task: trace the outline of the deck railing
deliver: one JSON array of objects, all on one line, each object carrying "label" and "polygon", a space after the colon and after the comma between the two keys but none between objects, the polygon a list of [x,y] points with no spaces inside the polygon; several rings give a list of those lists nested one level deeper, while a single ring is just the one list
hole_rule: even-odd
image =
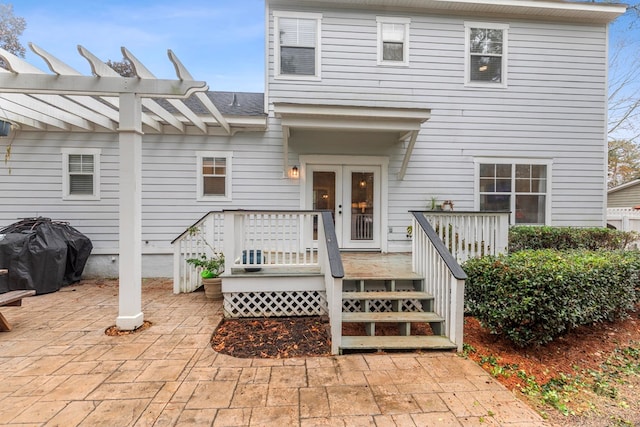
[{"label": "deck railing", "polygon": [[414,231],[412,242],[412,263],[414,272],[425,278],[425,290],[434,296],[434,311],[445,319],[443,334],[456,344],[458,351],[462,351],[463,341],[464,299],[464,291],[465,281],[467,276],[431,225],[427,220],[428,213],[418,212],[412,212],[413,216],[412,225]]},{"label": "deck railing", "polygon": [[446,247],[458,262],[462,263],[471,258],[487,255],[495,255],[507,252],[508,243],[509,212],[476,212],[430,211],[422,213],[431,225]]},{"label": "deck railing", "polygon": [[202,255],[211,256],[213,247],[216,251],[222,251],[224,236],[224,218],[222,212],[211,211],[205,215],[185,230],[182,234],[172,241],[174,252],[173,272],[174,278],[174,293],[188,292],[192,292],[200,286],[200,270],[186,261],[191,258],[200,258]]},{"label": "deck railing", "polygon": [[224,241],[225,269],[226,274],[232,274],[239,269],[271,269],[319,267],[318,258],[318,250],[313,241],[314,229],[318,224],[319,212],[309,211],[261,211],[232,210],[224,212],[224,228],[229,237]]}]

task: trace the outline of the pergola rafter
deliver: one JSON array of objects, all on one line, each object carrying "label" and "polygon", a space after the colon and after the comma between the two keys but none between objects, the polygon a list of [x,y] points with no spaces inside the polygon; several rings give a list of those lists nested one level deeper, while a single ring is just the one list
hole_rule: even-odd
[{"label": "pergola rafter", "polygon": [[[98,131],[116,132],[118,128],[120,106],[119,95],[123,90],[135,92],[142,100],[142,119],[144,133],[186,133],[189,127],[203,134],[217,133],[232,134],[231,125],[206,95],[195,91],[195,96],[210,114],[209,118],[196,114],[183,101],[171,94],[184,93],[183,82],[194,82],[193,78],[172,51],[167,52],[175,68],[178,80],[159,80],[129,51],[123,47],[122,54],[132,63],[135,76],[126,78],[119,75],[111,68],[82,46],[78,47],[79,52],[89,63],[94,76],[85,76],[39,46],[29,42],[30,50],[43,59],[52,75],[0,48],[0,56],[5,62],[7,69],[0,68],[0,111],[5,112],[4,116],[17,126],[24,129],[74,131]],[[159,84],[170,84],[173,89],[159,97],[153,86]],[[93,88],[96,76],[100,78],[104,91],[96,92]],[[168,110],[155,99],[165,99],[179,114]]]}]

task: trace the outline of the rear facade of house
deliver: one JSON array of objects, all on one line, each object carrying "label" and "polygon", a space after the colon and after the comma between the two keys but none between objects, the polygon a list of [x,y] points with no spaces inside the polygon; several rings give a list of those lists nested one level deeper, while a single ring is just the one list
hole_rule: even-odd
[{"label": "rear facade of house", "polygon": [[[265,94],[209,92],[208,96],[232,125],[227,135],[217,123],[205,121],[204,130],[192,125],[179,110],[166,109],[185,124],[183,132],[159,119],[161,127],[144,126],[142,161],[142,228],[143,276],[171,276],[171,241],[207,212],[227,209],[292,210],[331,209],[339,246],[346,250],[401,252],[411,250],[409,211],[431,209],[449,201],[454,211],[509,211],[511,224],[603,226],[605,222],[606,188],[606,120],[608,23],[620,13],[619,6],[548,1],[477,2],[392,0],[304,1],[266,1]],[[21,129],[12,136],[10,160],[0,171],[0,225],[8,225],[19,218],[41,216],[69,222],[93,241],[94,251],[85,273],[93,275],[118,275],[118,133],[97,126],[92,132],[70,124],[38,126],[38,119],[23,111],[24,117],[11,116]],[[0,95],[3,109],[17,111],[16,101]],[[196,116],[203,115],[196,103],[186,103]]]}]

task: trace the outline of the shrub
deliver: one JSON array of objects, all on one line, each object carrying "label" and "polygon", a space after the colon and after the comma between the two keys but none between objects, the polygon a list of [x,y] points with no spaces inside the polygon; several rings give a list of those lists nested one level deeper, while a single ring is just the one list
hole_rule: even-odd
[{"label": "shrub", "polygon": [[632,232],[626,232],[604,228],[551,227],[547,226],[514,226],[509,229],[509,251],[514,252],[527,249],[549,249],[568,250],[575,249],[598,250],[621,250],[626,248],[628,244],[637,239],[637,234]]},{"label": "shrub", "polygon": [[547,250],[523,250],[509,255],[489,256],[468,260],[463,267],[468,276],[464,300],[468,309],[492,333],[502,335],[521,347],[543,344],[575,327],[601,321],[622,318],[633,309],[638,297],[638,281],[640,277],[640,253],[635,251],[561,251]]}]

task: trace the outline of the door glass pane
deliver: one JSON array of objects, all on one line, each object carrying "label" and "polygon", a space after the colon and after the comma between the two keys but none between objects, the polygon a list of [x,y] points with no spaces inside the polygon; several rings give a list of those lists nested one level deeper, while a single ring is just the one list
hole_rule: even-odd
[{"label": "door glass pane", "polygon": [[373,216],[374,194],[374,174],[371,172],[352,172],[351,181],[351,240],[373,240]]},{"label": "door glass pane", "polygon": [[[336,202],[335,198],[336,180],[336,172],[314,171],[312,179],[313,185],[313,199],[312,210],[330,210],[335,224],[335,210]],[[317,219],[314,219],[314,240],[317,240]]]}]

